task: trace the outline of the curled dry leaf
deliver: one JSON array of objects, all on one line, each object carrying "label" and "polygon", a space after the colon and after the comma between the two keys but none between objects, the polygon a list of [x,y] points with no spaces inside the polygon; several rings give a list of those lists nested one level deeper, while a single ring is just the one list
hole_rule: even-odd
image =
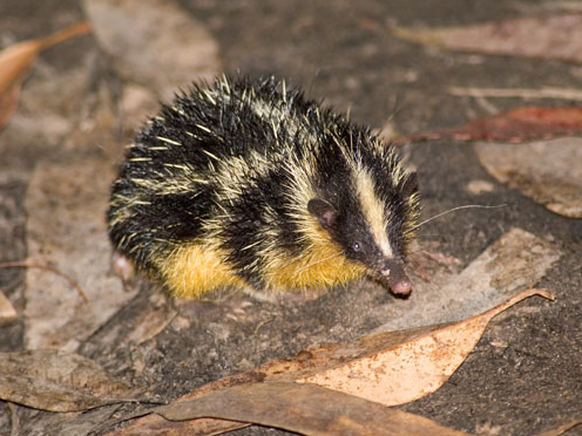
[{"label": "curled dry leaf", "polygon": [[503,113],[482,118],[455,127],[433,130],[394,138],[393,142],[400,144],[447,138],[455,140],[468,140],[503,141],[517,143],[538,139],[546,139],[559,136],[582,135],[582,108],[576,107],[551,108],[535,107],[523,107]]},{"label": "curled dry leaf", "polygon": [[81,411],[107,404],[123,401],[134,401],[135,391],[106,373],[97,363],[80,355],[53,350],[34,350],[10,353],[0,353],[0,399],[25,405],[29,407],[45,410],[59,412]]},{"label": "curled dry leaf", "polygon": [[[295,389],[295,384],[316,385],[359,397],[357,401],[369,400],[376,408],[380,402],[383,406],[399,404],[419,398],[438,389],[463,361],[478,341],[491,318],[520,301],[533,295],[555,298],[553,291],[532,289],[520,293],[497,307],[477,316],[457,323],[399,332],[379,333],[366,336],[354,343],[331,345],[301,352],[294,359],[269,362],[249,372],[225,378],[205,386],[179,399],[167,408],[161,409],[160,413],[171,419],[180,418],[181,402],[202,399],[225,390],[207,404],[212,404],[212,411],[206,410],[197,416],[212,417],[242,421],[237,428],[246,426],[245,422],[256,422],[265,423],[273,417],[262,416],[260,421],[251,414],[243,416],[226,414],[221,415],[221,411],[231,407],[246,407],[236,402],[250,403],[248,397],[256,388],[258,397],[269,391],[270,387],[264,387],[266,383],[293,382],[285,384]],[[141,418],[110,435],[124,436],[143,434],[165,434],[177,435],[192,431],[196,434],[219,434],[219,430],[233,429],[233,421],[219,421],[207,419],[179,422],[168,422],[155,415],[149,415]],[[301,410],[301,397],[280,393],[281,398],[286,398],[290,410]],[[270,404],[274,397],[266,397],[261,400],[266,403],[262,413],[271,416]],[[343,410],[341,403],[336,403],[336,417],[338,422],[348,406]],[[392,428],[394,415],[389,415],[385,424],[387,428]],[[241,392],[231,387],[242,385],[246,396],[239,400]],[[285,423],[269,421],[268,425],[280,427]],[[331,410],[327,409],[320,419],[328,419]],[[313,407],[325,407],[325,402],[317,401]],[[220,405],[213,402],[220,397],[224,403]],[[407,422],[399,422],[402,428],[407,429]],[[314,431],[306,434],[333,434]],[[172,414],[171,410],[177,410],[177,415]],[[293,418],[298,419],[299,412]]]},{"label": "curled dry leaf", "polygon": [[582,14],[522,18],[492,23],[479,24],[462,27],[434,28],[394,28],[393,33],[400,38],[430,46],[440,47],[448,50],[484,53],[496,55],[510,55],[541,58],[546,59],[555,59],[578,63],[582,63]]},{"label": "curled dry leaf", "polygon": [[36,59],[39,52],[67,39],[89,32],[90,28],[88,22],[83,22],[61,30],[45,38],[24,41],[4,49],[0,53],[0,129],[8,121],[16,105],[21,85],[29,70]]},{"label": "curled dry leaf", "polygon": [[582,138],[563,138],[558,140],[534,142],[523,144],[478,144],[476,148],[477,154],[481,163],[492,176],[512,189],[516,189],[553,212],[572,218],[582,218]]}]

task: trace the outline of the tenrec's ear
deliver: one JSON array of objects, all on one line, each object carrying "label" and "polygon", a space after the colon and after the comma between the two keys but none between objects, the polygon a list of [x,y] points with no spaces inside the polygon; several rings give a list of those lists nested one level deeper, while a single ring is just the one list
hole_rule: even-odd
[{"label": "tenrec's ear", "polygon": [[328,229],[332,228],[336,221],[337,216],[337,212],[335,208],[328,202],[322,199],[318,198],[314,198],[309,201],[307,207],[309,212],[318,219],[323,228]]}]

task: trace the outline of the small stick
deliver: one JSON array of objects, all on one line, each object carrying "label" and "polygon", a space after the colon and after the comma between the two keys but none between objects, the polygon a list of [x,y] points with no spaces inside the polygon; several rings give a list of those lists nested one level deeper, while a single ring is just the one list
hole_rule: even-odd
[{"label": "small stick", "polygon": [[62,277],[68,281],[77,291],[86,304],[90,301],[77,281],[69,275],[55,268],[51,267],[47,265],[41,264],[28,263],[24,261],[15,261],[13,262],[6,262],[0,263],[0,268],[36,268],[46,270],[58,275]]},{"label": "small stick", "polygon": [[265,325],[270,323],[274,321],[275,318],[270,318],[259,323],[257,327],[254,330],[254,335],[257,335],[260,329]]},{"label": "small stick", "polygon": [[547,98],[558,99],[575,100],[579,101],[582,100],[582,92],[576,89],[545,87],[539,89],[517,88],[475,88],[449,87],[448,89],[450,94],[457,96],[486,97],[491,98],[522,98],[526,99],[537,98]]},{"label": "small stick", "polygon": [[15,404],[11,402],[7,402],[8,407],[10,412],[11,420],[11,429],[10,436],[17,436],[20,432],[20,422],[19,420],[17,408]]}]

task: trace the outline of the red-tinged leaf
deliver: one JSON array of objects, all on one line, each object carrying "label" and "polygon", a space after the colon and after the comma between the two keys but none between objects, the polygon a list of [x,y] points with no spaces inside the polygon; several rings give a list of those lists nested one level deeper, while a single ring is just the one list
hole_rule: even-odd
[{"label": "red-tinged leaf", "polygon": [[3,95],[15,85],[15,83],[21,81],[23,75],[27,73],[29,68],[36,58],[41,47],[41,43],[37,40],[22,42],[4,49],[0,54],[0,95]]},{"label": "red-tinged leaf", "polygon": [[31,66],[36,58],[40,49],[38,41],[26,41],[3,50],[0,54],[0,128],[2,128],[10,119],[17,105],[19,95],[22,83]]},{"label": "red-tinged leaf", "polygon": [[37,57],[39,52],[72,37],[86,33],[90,30],[88,22],[83,22],[64,29],[54,33],[45,38],[25,41],[6,48],[0,52],[0,128],[7,123],[16,106],[21,85],[24,79]]},{"label": "red-tinged leaf", "polygon": [[486,117],[454,127],[434,130],[394,138],[393,142],[399,144],[439,139],[499,141],[517,143],[539,139],[547,139],[560,136],[576,136],[582,134],[582,108],[578,107],[551,108],[537,107],[523,107],[496,115]]},{"label": "red-tinged leaf", "polygon": [[578,63],[582,63],[582,14],[523,18],[491,23],[480,24],[461,27],[437,28],[393,28],[393,33],[400,38],[430,46],[437,46],[448,50],[503,55],[511,55],[549,59],[556,59]]}]

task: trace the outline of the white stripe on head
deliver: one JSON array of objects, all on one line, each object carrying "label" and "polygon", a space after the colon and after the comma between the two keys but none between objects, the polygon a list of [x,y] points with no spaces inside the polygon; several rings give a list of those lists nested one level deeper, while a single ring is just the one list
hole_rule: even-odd
[{"label": "white stripe on head", "polygon": [[386,231],[385,223],[386,223],[384,207],[380,200],[376,195],[372,178],[368,171],[360,167],[355,169],[355,185],[365,218],[369,225],[370,230],[377,245],[387,258],[392,258],[393,254]]}]

